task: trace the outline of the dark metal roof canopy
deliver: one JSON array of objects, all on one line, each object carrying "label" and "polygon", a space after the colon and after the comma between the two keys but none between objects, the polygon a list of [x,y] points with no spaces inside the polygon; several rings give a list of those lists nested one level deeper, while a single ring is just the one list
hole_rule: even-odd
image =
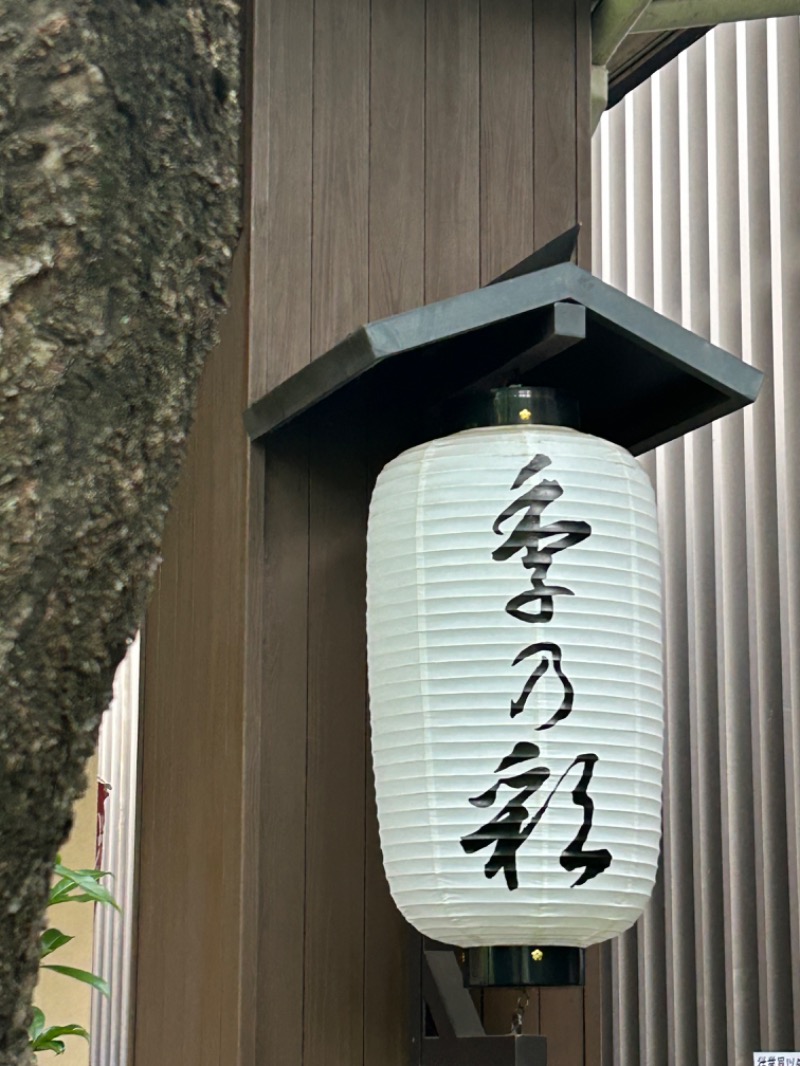
[{"label": "dark metal roof canopy", "polygon": [[379,403],[381,421],[408,419],[409,412],[434,414],[437,436],[464,426],[464,420],[448,425],[447,414],[472,392],[515,383],[555,387],[571,392],[580,402],[583,429],[639,454],[754,402],[764,376],[759,371],[568,262],[535,270],[538,253],[527,262],[528,273],[455,297],[365,325],[252,405],[245,415],[246,428],[253,441],[279,430],[291,421],[320,411],[334,394],[342,396],[359,382],[368,384],[371,407]]}]

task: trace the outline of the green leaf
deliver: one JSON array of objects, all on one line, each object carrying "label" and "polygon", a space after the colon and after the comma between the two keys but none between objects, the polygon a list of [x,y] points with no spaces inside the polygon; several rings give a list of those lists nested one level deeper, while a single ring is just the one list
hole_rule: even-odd
[{"label": "green leaf", "polygon": [[109,871],[100,870],[96,868],[86,869],[75,869],[67,868],[57,861],[54,867],[54,872],[60,876],[69,877],[79,883],[82,880],[87,878],[96,881],[98,881],[105,877],[113,877],[114,875]]},{"label": "green leaf", "polygon": [[48,969],[74,979],[90,985],[106,996],[110,996],[110,989],[108,983],[100,976],[87,971],[67,966],[52,964],[44,964],[42,968]]},{"label": "green leaf", "polygon": [[89,1041],[89,1032],[83,1027],[77,1023],[73,1023],[62,1026],[52,1026],[45,1030],[41,1035],[41,1039],[52,1040],[64,1036],[71,1035],[80,1036]]},{"label": "green leaf", "polygon": [[83,902],[92,901],[108,904],[119,910],[120,908],[109,889],[99,883],[99,879],[109,875],[107,871],[89,870],[74,870],[56,863],[54,871],[60,878],[50,890],[49,905],[67,902]]},{"label": "green leaf", "polygon": [[40,1008],[33,1006],[33,1019],[29,1031],[30,1040],[35,1040],[41,1033],[45,1025],[45,1016],[43,1011]]},{"label": "green leaf", "polygon": [[32,1051],[53,1051],[58,1055],[63,1054],[65,1050],[65,1045],[63,1041],[59,1040],[45,1040],[42,1036],[31,1044]]},{"label": "green leaf", "polygon": [[41,949],[41,958],[44,958],[65,944],[71,941],[73,937],[65,934],[55,928],[51,928],[44,931],[40,937]]}]

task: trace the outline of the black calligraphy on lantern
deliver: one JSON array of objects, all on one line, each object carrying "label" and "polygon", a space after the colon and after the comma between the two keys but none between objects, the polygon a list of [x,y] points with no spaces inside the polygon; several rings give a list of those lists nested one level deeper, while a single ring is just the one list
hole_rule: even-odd
[{"label": "black calligraphy on lantern", "polygon": [[[503,561],[521,551],[523,566],[531,571],[531,588],[510,600],[506,607],[507,613],[524,622],[550,622],[554,612],[554,597],[562,595],[574,595],[573,591],[565,587],[548,584],[548,571],[556,554],[586,539],[592,533],[588,523],[580,521],[558,521],[543,526],[542,514],[549,504],[563,495],[563,488],[555,481],[543,480],[522,494],[505,509],[494,522],[493,529],[496,534],[502,534],[505,521],[521,513],[521,517],[503,544],[492,553],[494,561]],[[544,455],[538,455],[517,474],[512,491],[550,464],[551,460]]]},{"label": "black calligraphy on lantern", "polygon": [[493,844],[494,849],[485,866],[486,877],[491,878],[502,869],[509,889],[517,889],[516,852],[535,829],[545,814],[552,799],[572,769],[582,766],[581,778],[572,788],[573,802],[584,809],[583,822],[576,836],[563,850],[560,861],[563,868],[570,872],[584,868],[573,887],[584,883],[605,870],[611,863],[611,853],[605,849],[590,851],[584,848],[591,825],[594,805],[587,791],[598,756],[591,754],[577,756],[552,786],[546,797],[531,817],[528,802],[550,780],[551,772],[548,767],[536,766],[521,769],[521,764],[531,762],[539,756],[540,750],[535,743],[521,742],[516,744],[511,754],[503,759],[497,768],[496,773],[516,768],[510,776],[499,777],[493,786],[481,795],[469,800],[474,805],[482,808],[493,806],[500,788],[504,786],[516,792],[492,820],[462,839],[462,846],[467,853],[473,853]]},{"label": "black calligraphy on lantern", "polygon": [[[497,780],[489,789],[469,801],[478,808],[489,808],[510,793],[502,810],[482,826],[460,839],[463,850],[470,855],[490,846],[493,850],[485,865],[485,876],[492,879],[502,869],[509,891],[518,888],[517,851],[536,829],[568,775],[580,768],[580,775],[571,790],[573,803],[583,811],[582,823],[574,839],[565,845],[560,858],[561,867],[570,872],[582,870],[572,887],[582,885],[607,869],[613,858],[607,849],[588,850],[585,846],[592,827],[594,804],[588,792],[598,756],[592,752],[578,755],[553,783],[550,768],[534,764],[541,751],[533,742],[519,742],[496,768]],[[504,561],[519,553],[523,567],[530,571],[530,587],[510,599],[504,608],[509,615],[524,623],[549,623],[554,616],[556,596],[574,595],[573,590],[550,582],[549,570],[557,554],[585,540],[591,533],[591,526],[583,520],[542,522],[545,509],[564,492],[558,481],[544,479],[526,489],[503,510],[492,525],[495,533],[507,538],[492,554],[494,561]],[[515,666],[527,660],[533,667],[518,696],[510,702],[510,717],[521,715],[537,683],[552,669],[561,687],[561,702],[549,719],[535,727],[537,731],[550,729],[567,719],[573,708],[576,692],[564,668],[562,648],[554,642],[537,641],[522,649],[511,663]],[[551,458],[539,453],[520,470],[511,486],[514,492],[552,463]],[[508,531],[511,519],[517,523]]]}]

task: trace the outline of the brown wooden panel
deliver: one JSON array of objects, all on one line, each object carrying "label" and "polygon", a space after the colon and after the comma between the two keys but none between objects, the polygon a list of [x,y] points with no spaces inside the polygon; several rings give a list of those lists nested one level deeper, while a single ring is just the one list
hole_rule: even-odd
[{"label": "brown wooden panel", "polygon": [[366,669],[365,604],[366,462],[363,432],[356,424],[360,412],[351,408],[317,426],[310,448],[310,561],[309,565],[307,809],[304,1061],[308,1066],[355,1066],[363,1061],[364,1025],[364,907],[365,849]]},{"label": "brown wooden panel", "polygon": [[255,0],[252,132],[252,226],[250,399],[277,385],[310,360],[312,176],[312,94],[313,0]]},{"label": "brown wooden panel", "polygon": [[[485,989],[482,998],[481,1013],[485,1031],[491,1035],[503,1035],[511,1032],[512,1018],[520,1001],[521,989]],[[538,1035],[540,1031],[540,989],[530,988],[524,991],[528,998],[528,1003],[524,1010],[522,1032],[528,1035]]]},{"label": "brown wooden panel", "polygon": [[312,355],[318,355],[368,318],[368,283],[369,77],[369,0],[316,0],[314,7],[313,220],[312,255]]},{"label": "brown wooden panel", "polygon": [[534,222],[536,248],[542,245],[575,223],[577,214],[575,196],[577,177],[576,138],[576,91],[575,68],[576,46],[576,5],[582,0],[564,0],[556,5],[548,0],[534,0],[534,171],[535,189]]},{"label": "brown wooden panel", "polygon": [[[424,97],[425,75],[425,0],[373,0],[371,36],[369,286],[369,318],[374,319],[418,306],[424,301]],[[364,1066],[407,1066],[410,1010],[407,1000],[411,957],[409,928],[391,899],[380,852],[374,782],[367,730],[365,778],[364,995]],[[380,427],[380,414],[370,406],[372,435],[368,452],[369,487],[392,450]]]},{"label": "brown wooden panel", "polygon": [[575,124],[576,136],[576,219],[582,226],[578,245],[577,264],[590,272],[592,268],[592,218],[591,101],[591,0],[577,0],[575,26],[576,41],[575,52],[576,120]]},{"label": "brown wooden panel", "polygon": [[482,0],[480,34],[480,202],[481,282],[485,284],[534,251],[533,215],[533,97],[532,0]]},{"label": "brown wooden panel", "polygon": [[476,288],[480,280],[479,241],[479,0],[464,0],[454,3],[437,1],[427,4],[426,61],[426,159],[425,194],[426,200],[425,293],[426,302],[434,301]]},{"label": "brown wooden panel", "polygon": [[603,1066],[602,1055],[602,948],[599,944],[587,949],[585,959],[585,982],[583,1002],[584,1057],[585,1066]]},{"label": "brown wooden panel", "polygon": [[371,41],[369,277],[369,318],[376,319],[410,309],[424,302],[424,170],[425,0],[372,0]]},{"label": "brown wooden panel", "polygon": [[197,416],[163,544],[163,562],[145,630],[138,939],[134,1062],[151,1066],[183,1062],[213,1065],[237,1055],[239,1011],[239,903],[241,852],[241,710],[243,695],[244,592],[245,492],[248,447],[241,422],[244,388],[246,249],[241,247],[235,258],[230,293],[231,310],[223,320],[220,345],[210,354],[202,381]]},{"label": "brown wooden panel", "polygon": [[258,1013],[256,1062],[260,1065],[302,1062],[304,987],[303,943],[305,920],[305,852],[308,593],[308,465],[305,440],[293,432],[270,444],[266,453],[265,594],[263,700],[261,710],[261,778],[258,900]]},{"label": "brown wooden panel", "polygon": [[[256,1056],[257,1030],[261,1004],[259,997],[259,916],[262,887],[260,859],[262,774],[261,769],[262,715],[265,650],[263,639],[265,615],[264,528],[265,473],[262,448],[251,448],[247,496],[249,500],[245,618],[246,635],[244,677],[245,694],[242,743],[243,772],[241,809],[239,815],[242,825],[242,880],[241,884],[242,934],[240,941],[240,1066],[259,1066],[261,1060]],[[236,817],[232,811],[227,817]]]},{"label": "brown wooden panel", "polygon": [[547,1038],[547,1066],[573,1066],[584,1062],[583,989],[579,988],[540,989],[540,1033]]}]

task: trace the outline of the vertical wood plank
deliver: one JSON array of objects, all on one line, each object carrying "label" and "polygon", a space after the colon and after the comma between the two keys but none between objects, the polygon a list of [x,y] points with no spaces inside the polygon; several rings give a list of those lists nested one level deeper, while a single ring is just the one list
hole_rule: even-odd
[{"label": "vertical wood plank", "polygon": [[375,319],[408,310],[424,302],[425,60],[425,0],[372,0],[370,108],[369,317]]},{"label": "vertical wood plank", "polygon": [[[424,302],[425,0],[372,0],[370,55],[369,319],[375,319],[410,309]],[[412,1005],[408,1000],[415,947],[411,932],[391,898],[380,851],[374,781],[367,723],[365,750],[364,1013],[363,1017],[364,1066],[407,1066]],[[367,466],[369,489],[384,462],[405,446],[405,442],[388,442],[379,417],[371,419]]]},{"label": "vertical wood plank", "polygon": [[575,121],[576,139],[576,219],[581,225],[577,254],[577,265],[590,271],[592,267],[592,200],[593,192],[592,177],[591,78],[591,0],[577,0],[575,24],[575,82],[576,94],[575,99],[576,117]]},{"label": "vertical wood plank", "polygon": [[[365,818],[365,584],[366,470],[365,439],[352,406],[347,412],[330,410],[326,424],[316,426],[309,452],[309,582],[306,872],[305,995],[303,1062],[311,1066],[339,1063],[358,1066],[363,1062]],[[312,356],[325,350],[368,317],[368,241],[370,0],[316,0],[314,11],[314,105],[312,279]]]},{"label": "vertical wood plank", "polygon": [[307,646],[308,622],[308,466],[305,441],[301,433],[291,431],[269,444],[264,459],[266,500],[264,590],[264,680],[261,713],[261,779],[258,905],[258,973],[256,1063],[302,1062],[304,987],[303,943],[305,926]]},{"label": "vertical wood plank", "polygon": [[587,949],[585,959],[585,983],[583,1001],[583,1025],[584,1059],[585,1066],[603,1066],[602,1017],[602,998],[603,994],[602,979],[602,946],[598,944]]},{"label": "vertical wood plank", "polygon": [[476,288],[480,281],[479,240],[479,0],[460,0],[459,4],[431,0],[427,5],[426,64],[425,273],[425,301],[432,302]]},{"label": "vertical wood plank", "polygon": [[309,684],[307,771],[307,806],[304,1062],[308,1066],[359,1066],[363,1061],[364,1028],[365,730],[366,669],[365,600],[366,471],[365,442],[358,411],[349,405],[316,426],[310,447]]},{"label": "vertical wood plank", "polygon": [[584,1019],[583,1014],[584,996],[582,988],[542,988],[540,992],[540,1033],[547,1038],[547,1066],[573,1066],[584,1062]]},{"label": "vertical wood plank", "polygon": [[197,414],[162,547],[164,560],[150,613],[158,622],[145,630],[145,678],[144,682],[139,857],[134,1061],[140,1066],[180,1061],[217,1066],[223,1053],[238,1055],[241,830],[242,728],[244,617],[244,570],[238,565],[245,552],[247,448],[240,416],[245,398],[247,244],[236,252],[229,289],[230,310],[222,321],[220,342],[208,358],[201,384]]},{"label": "vertical wood plank", "polygon": [[577,222],[576,195],[578,171],[576,153],[576,20],[578,0],[565,0],[555,5],[550,0],[534,0],[533,46],[534,50],[534,227],[536,248],[541,246]]},{"label": "vertical wood plank", "polygon": [[250,400],[281,383],[310,360],[312,175],[312,97],[313,0],[254,0],[252,143],[252,179],[251,232],[252,236]]},{"label": "vertical wood plank", "polygon": [[369,66],[370,0],[316,0],[314,7],[314,53],[312,299],[312,357],[322,353],[367,319],[368,301]]},{"label": "vertical wood plank", "polygon": [[241,807],[238,813],[242,824],[242,847],[240,965],[239,976],[240,1066],[258,1066],[257,1047],[257,1031],[260,1008],[259,988],[260,900],[263,888],[260,861],[262,826],[262,720],[264,697],[265,556],[265,465],[262,450],[251,446],[247,495],[249,501],[245,616],[244,713],[242,742],[243,754],[243,773]]},{"label": "vertical wood plank", "polygon": [[531,253],[534,249],[532,184],[533,164],[532,126],[533,122],[532,0],[480,0],[480,205],[481,283],[485,284]]},{"label": "vertical wood plank", "polygon": [[[490,1035],[506,1035],[511,1032],[512,1018],[516,1008],[522,991],[515,989],[485,989],[482,996],[481,1017],[486,1033]],[[540,989],[530,988],[524,991],[528,997],[528,1003],[523,1016],[522,1032],[527,1035],[538,1035],[540,1031]]]}]

